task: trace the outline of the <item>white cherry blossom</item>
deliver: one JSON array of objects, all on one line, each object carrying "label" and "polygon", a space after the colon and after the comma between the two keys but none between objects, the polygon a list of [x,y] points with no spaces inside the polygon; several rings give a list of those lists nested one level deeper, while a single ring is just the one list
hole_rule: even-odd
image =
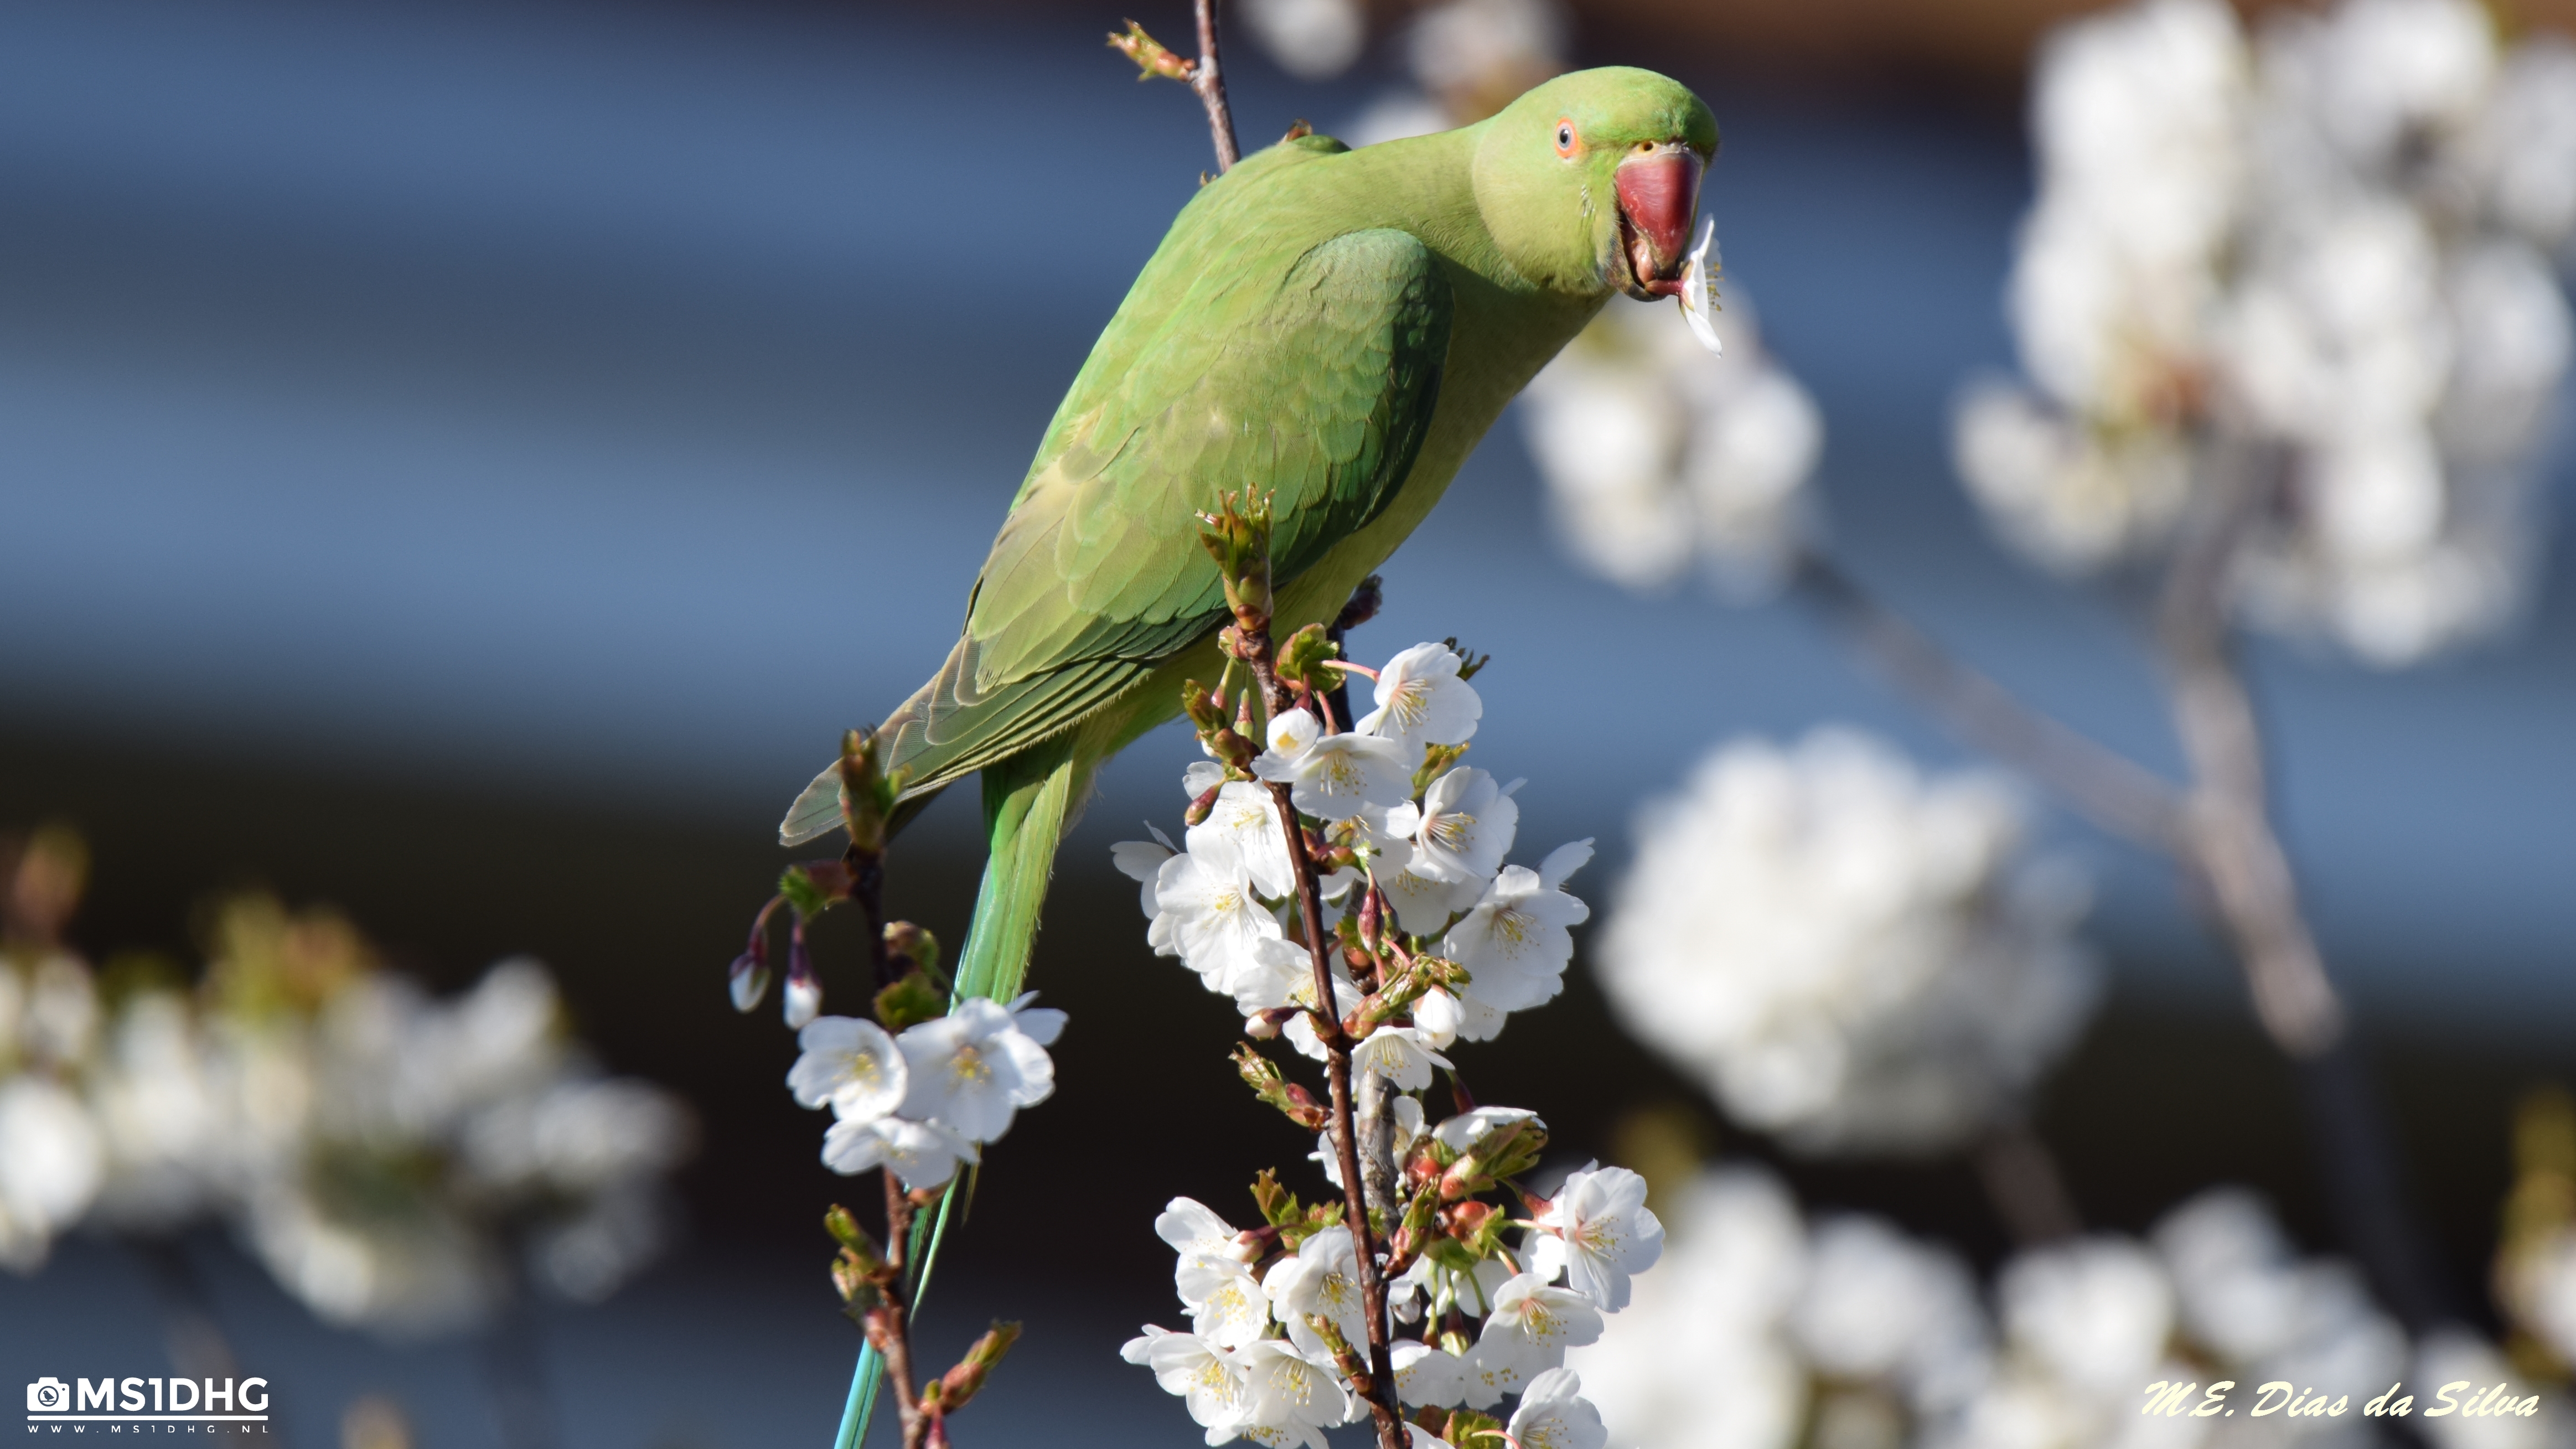
[{"label": "white cherry blossom", "polygon": [[1162,866],[1179,852],[1161,830],[1148,823],[1147,828],[1153,837],[1152,841],[1126,841],[1115,843],[1111,848],[1113,864],[1119,871],[1140,883],[1142,912],[1150,922],[1159,920],[1162,910],[1156,895],[1156,885]]},{"label": "white cherry blossom", "polygon": [[1366,1343],[1366,1321],[1360,1294],[1358,1267],[1351,1232],[1345,1227],[1332,1227],[1308,1236],[1295,1255],[1272,1266],[1262,1283],[1273,1313],[1299,1347],[1311,1352],[1323,1351],[1323,1342],[1306,1321],[1308,1315],[1322,1316],[1338,1326],[1346,1343]]},{"label": "white cherry blossom", "polygon": [[[1315,1009],[1316,1001],[1311,951],[1306,946],[1283,938],[1266,938],[1256,943],[1249,963],[1239,968],[1226,984],[1240,1012],[1248,1018],[1263,1011],[1292,1006]],[[1351,994],[1339,1009],[1346,1012],[1360,1000],[1356,987],[1349,982],[1347,968],[1337,960],[1333,963],[1338,999],[1346,986]]]},{"label": "white cherry blossom", "polygon": [[1573,1370],[1560,1367],[1535,1376],[1523,1391],[1521,1402],[1509,1420],[1506,1430],[1522,1449],[1604,1449],[1609,1436],[1597,1408],[1579,1396],[1580,1380]]},{"label": "white cherry blossom", "polygon": [[1404,864],[1373,865],[1372,878],[1395,911],[1397,927],[1410,935],[1429,936],[1445,931],[1459,913],[1474,907],[1487,885],[1482,877],[1451,879],[1429,873],[1419,860],[1409,858]]},{"label": "white cherry blossom", "polygon": [[1421,807],[1413,869],[1420,874],[1456,882],[1482,882],[1496,875],[1515,838],[1519,810],[1508,788],[1498,785],[1493,776],[1479,768],[1461,766],[1445,773],[1427,788]]},{"label": "white cherry blossom", "polygon": [[1419,761],[1424,745],[1459,745],[1474,736],[1483,711],[1482,699],[1468,682],[1459,677],[1463,661],[1448,646],[1424,642],[1398,653],[1381,669],[1373,689],[1377,708],[1355,725],[1355,732],[1380,736],[1402,745],[1407,759]]},{"label": "white cherry blossom", "polygon": [[1194,1334],[1177,1333],[1147,1324],[1143,1335],[1124,1344],[1120,1355],[1129,1363],[1150,1368],[1163,1390],[1181,1398],[1195,1422],[1209,1429],[1208,1443],[1225,1443],[1251,1405],[1246,1366],[1234,1354]]},{"label": "white cherry blossom", "polygon": [[1273,899],[1290,895],[1295,890],[1295,875],[1275,802],[1265,787],[1245,780],[1224,783],[1206,820],[1188,828],[1185,838],[1192,853],[1206,855],[1221,841],[1231,851],[1259,895]]},{"label": "white cherry blossom", "polygon": [[1414,1003],[1411,1014],[1426,1044],[1436,1050],[1445,1050],[1457,1037],[1465,1021],[1464,1009],[1457,998],[1444,989],[1435,987],[1426,991]]},{"label": "white cherry blossom", "polygon": [[1423,1034],[1416,1028],[1382,1026],[1361,1042],[1352,1052],[1353,1071],[1371,1073],[1386,1078],[1398,1091],[1411,1092],[1429,1088],[1433,1079],[1433,1067],[1448,1068],[1452,1063],[1426,1044]]},{"label": "white cherry blossom", "polygon": [[1805,1280],[1785,1321],[1789,1339],[1820,1373],[1840,1379],[1889,1383],[1920,1405],[1951,1405],[1973,1390],[1987,1371],[1992,1348],[1974,1280],[1955,1252],[1916,1240],[1886,1220],[1864,1215],[1839,1214],[1820,1219],[1810,1237]]},{"label": "white cherry blossom", "polygon": [[1399,1399],[1402,1404],[1445,1408],[1457,1406],[1462,1400],[1467,1363],[1438,1347],[1414,1340],[1398,1339],[1391,1346]]},{"label": "white cherry blossom", "polygon": [[1732,597],[1765,597],[1781,584],[1814,510],[1808,485],[1824,445],[1823,413],[1809,392],[1762,346],[1750,304],[1740,288],[1731,289],[1722,313],[1711,295],[1719,268],[1710,238],[1697,275],[1683,278],[1683,310],[1723,345],[1723,356],[1713,356],[1697,325],[1675,328],[1662,310],[1617,298],[1531,382],[1519,410],[1561,545],[1589,570],[1630,589],[1660,591],[1699,568]]},{"label": "white cherry blossom", "polygon": [[1348,70],[1363,52],[1368,35],[1368,11],[1359,0],[1251,0],[1240,12],[1254,38],[1280,67],[1299,80],[1310,82],[1328,81]]},{"label": "white cherry blossom", "polygon": [[1156,1235],[1181,1254],[1241,1254],[1240,1232],[1210,1208],[1188,1197],[1174,1197],[1154,1223]]},{"label": "white cherry blossom", "polygon": [[1533,1111],[1501,1106],[1481,1106],[1443,1120],[1435,1129],[1434,1136],[1439,1143],[1455,1152],[1464,1153],[1500,1128],[1527,1122],[1544,1131],[1545,1125]]},{"label": "white cherry blossom", "polygon": [[1229,1426],[1246,1439],[1276,1449],[1294,1445],[1309,1449],[1331,1449],[1323,1430],[1351,1421],[1355,1406],[1330,1359],[1272,1338],[1246,1344],[1235,1354],[1245,1373],[1248,1404]]},{"label": "white cherry blossom", "polygon": [[1410,1322],[1426,1313],[1435,1321],[1454,1309],[1468,1317],[1481,1318],[1491,1310],[1497,1292],[1513,1275],[1509,1266],[1497,1259],[1484,1260],[1467,1272],[1451,1270],[1425,1255],[1388,1284],[1390,1306],[1401,1320]]},{"label": "white cherry blossom", "polygon": [[2008,543],[2055,571],[2076,575],[2170,554],[2187,503],[2247,452],[2278,455],[2284,484],[2230,571],[2231,603],[2258,628],[2330,641],[2370,665],[2398,668],[2495,631],[2516,615],[2535,569],[2528,539],[2551,407],[2571,360],[2566,291],[2541,258],[2563,242],[2576,177],[2576,61],[2561,39],[2506,39],[2474,0],[2353,0],[2272,15],[2254,37],[2219,0],[2145,0],[2067,22],[2041,45],[2029,119],[2041,184],[2014,255],[2008,306],[2027,384],[1986,381],[1963,393],[1954,428],[1955,461],[1970,493]]},{"label": "white cherry blossom", "polygon": [[1231,1349],[1260,1338],[1271,1320],[1271,1307],[1263,1286],[1237,1252],[1227,1251],[1214,1253],[1184,1253],[1176,1263],[1175,1288],[1180,1300],[1192,1313],[1194,1331],[1209,1342]]},{"label": "white cherry blossom", "polygon": [[787,1026],[800,1031],[817,1018],[822,1001],[822,991],[819,979],[812,975],[791,970],[782,989],[782,1015]]},{"label": "white cherry blossom", "polygon": [[1053,1091],[1053,1063],[1040,1043],[1022,1027],[1021,1018],[1051,1039],[1062,1023],[1062,1013],[1040,1010],[1019,1013],[983,998],[968,998],[948,1016],[910,1026],[898,1037],[910,1081],[899,1111],[909,1120],[942,1122],[973,1143],[989,1142],[1005,1134],[1017,1109],[1044,1101]]},{"label": "white cherry blossom", "polygon": [[[1681,1185],[1666,1216],[1674,1228],[1673,1243],[1654,1271],[1638,1278],[1630,1308],[1607,1318],[1599,1343],[1569,1352],[1566,1364],[1582,1373],[1619,1445],[1685,1445],[1697,1443],[1779,1449],[1800,1443],[1815,1402],[1807,1365],[1781,1333],[1781,1319],[1797,1297],[1807,1270],[1807,1230],[1794,1198],[1767,1172],[1734,1166]],[[1946,1445],[1942,1449],[1994,1449],[1990,1443]]]},{"label": "white cherry blossom", "polygon": [[1569,927],[1589,918],[1588,905],[1560,889],[1561,883],[1591,857],[1593,847],[1587,838],[1552,851],[1536,872],[1520,866],[1505,866],[1467,917],[1447,931],[1441,953],[1465,967],[1471,976],[1461,1001],[1488,1013],[1481,1020],[1472,1014],[1459,1031],[1468,1040],[1487,1040],[1499,1029],[1499,1014],[1538,1006],[1558,995],[1573,950]]},{"label": "white cherry blossom", "polygon": [[1282,936],[1279,920],[1255,895],[1248,875],[1233,852],[1213,847],[1209,853],[1190,851],[1174,855],[1160,867],[1154,890],[1162,914],[1155,923],[1172,922],[1168,940],[1210,991],[1225,991],[1233,973],[1253,961],[1257,942]]},{"label": "white cherry blossom", "polygon": [[786,1081],[799,1104],[813,1109],[829,1104],[838,1118],[870,1119],[892,1113],[904,1100],[908,1087],[905,1057],[893,1037],[872,1021],[828,1015],[808,1023],[799,1033],[800,1054]]},{"label": "white cherry blossom", "polygon": [[1535,1235],[1531,1247],[1532,1271],[1551,1283],[1562,1269],[1568,1286],[1610,1313],[1626,1308],[1631,1297],[1631,1276],[1652,1266],[1662,1254],[1664,1227],[1645,1204],[1646,1182],[1639,1174],[1621,1167],[1583,1169],[1569,1175],[1553,1199],[1532,1218],[1545,1232]]},{"label": "white cherry blossom", "polygon": [[1392,738],[1354,731],[1324,736],[1313,713],[1292,709],[1272,720],[1267,750],[1253,761],[1253,772],[1262,779],[1289,783],[1294,805],[1300,812],[1328,821],[1346,820],[1372,805],[1391,809],[1410,800],[1412,771],[1421,753]]},{"label": "white cherry blossom", "polygon": [[1740,740],[1711,751],[1681,790],[1642,813],[1638,850],[1596,946],[1599,979],[1625,1026],[1707,1084],[1733,1115],[1806,1151],[1929,1150],[1963,1141],[1995,1119],[2071,1044],[2096,998],[2098,966],[2079,938],[2081,883],[2024,846],[2031,823],[2017,796],[1984,771],[1922,772],[1887,743],[1844,729],[1819,729],[1791,746]]},{"label": "white cherry blossom", "polygon": [[[1296,1002],[1308,1008],[1289,1018],[1281,1034],[1303,1055],[1315,1061],[1326,1061],[1327,1054],[1314,1024],[1311,968],[1306,982],[1297,989],[1301,992]],[[1335,980],[1337,1014],[1345,1018],[1362,1003],[1364,997],[1337,964]]]},{"label": "white cherry blossom", "polygon": [[846,1176],[881,1167],[892,1167],[911,1191],[944,1185],[953,1175],[957,1163],[978,1161],[975,1145],[946,1123],[913,1121],[892,1117],[837,1120],[827,1132],[821,1156],[826,1165]]},{"label": "white cherry blossom", "polygon": [[1540,1373],[1562,1366],[1565,1350],[1596,1342],[1603,1332],[1603,1315],[1584,1294],[1549,1286],[1534,1272],[1524,1272],[1509,1279],[1495,1293],[1470,1363],[1467,1403],[1477,1407],[1480,1390],[1517,1393]]},{"label": "white cherry blossom", "polygon": [[2134,1389],[2140,1375],[2152,1376],[2174,1326],[2175,1303],[2171,1281],[2154,1255],[2132,1240],[2097,1236],[2023,1254],[2006,1267],[1996,1289],[2006,1330],[2016,1343],[2072,1385],[2104,1395]]}]

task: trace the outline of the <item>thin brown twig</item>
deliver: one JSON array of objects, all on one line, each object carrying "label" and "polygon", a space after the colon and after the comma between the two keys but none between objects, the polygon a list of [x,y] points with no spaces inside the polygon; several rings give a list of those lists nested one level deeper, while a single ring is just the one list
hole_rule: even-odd
[{"label": "thin brown twig", "polygon": [[1953,654],[1824,555],[1803,549],[1792,565],[1792,585],[1903,693],[1968,743],[2025,772],[2054,791],[2100,827],[2147,848],[2182,858],[2191,848],[2183,792],[2150,771],[2031,706]]},{"label": "thin brown twig", "polygon": [[1216,0],[1194,0],[1200,56],[1188,83],[1205,108],[1221,175],[1239,160],[1237,136],[1224,86],[1220,62],[1218,29],[1215,11]]},{"label": "thin brown twig", "polygon": [[2166,672],[2175,727],[2191,770],[2188,859],[2243,968],[2259,1022],[2294,1065],[2342,1234],[2379,1293],[2410,1332],[2422,1333],[2458,1317],[2458,1304],[2406,1196],[2397,1145],[2299,899],[2293,871],[2270,814],[2264,739],[2229,626],[2232,574],[2247,538],[2282,482],[2282,458],[2271,450],[2237,449],[2213,457],[2159,600],[2156,639]]},{"label": "thin brown twig", "polygon": [[921,1449],[933,1427],[933,1417],[924,1413],[913,1380],[907,1305],[902,1292],[912,1205],[893,1167],[883,1169],[887,1225],[886,1262],[892,1276],[883,1288],[886,1303],[871,1315],[870,1335],[885,1363],[885,1372],[894,1387],[905,1449]]},{"label": "thin brown twig", "polygon": [[2157,640],[2168,678],[2175,727],[2193,776],[2184,823],[2187,853],[2238,953],[2261,1025],[2286,1054],[2303,1061],[2319,1059],[2343,1038],[2347,1018],[2300,907],[2288,860],[2270,818],[2261,730],[2230,642],[2227,609],[2229,574],[2247,533],[2269,497],[2269,473],[2257,458],[2221,459],[2204,484],[2202,504],[2169,570],[2159,608]]},{"label": "thin brown twig", "polygon": [[2014,1119],[1997,1127],[1978,1143],[1973,1154],[1975,1170],[1997,1214],[2017,1245],[2027,1247],[2060,1241],[2079,1235],[2083,1225],[2053,1154],[2026,1122]]}]

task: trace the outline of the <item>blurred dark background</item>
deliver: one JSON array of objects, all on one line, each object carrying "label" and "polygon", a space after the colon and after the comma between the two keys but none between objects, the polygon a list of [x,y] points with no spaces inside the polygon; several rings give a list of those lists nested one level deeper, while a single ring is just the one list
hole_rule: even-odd
[{"label": "blurred dark background", "polygon": [[[0,9],[0,825],[66,820],[96,847],[95,889],[74,933],[94,958],[141,947],[193,960],[195,903],[243,883],[346,908],[408,969],[448,987],[521,950],[550,962],[608,1064],[682,1091],[701,1115],[688,1247],[605,1308],[551,1313],[546,1358],[571,1444],[737,1444],[828,1434],[857,1344],[825,1284],[821,1206],[860,1191],[815,1162],[822,1124],[780,1088],[794,1045],[772,1016],[726,1010],[721,975],[782,862],[773,822],[847,725],[878,718],[945,654],[973,570],[1062,387],[1209,158],[1189,96],[1133,83],[1099,36],[1126,13],[1076,7],[628,6],[24,0]],[[2162,767],[2174,754],[2125,619],[2014,568],[1980,533],[1946,467],[1947,402],[1965,374],[2010,363],[1997,298],[2027,180],[2015,62],[2048,6],[1598,4],[1577,10],[1579,58],[1656,65],[1701,85],[1728,135],[1708,191],[1728,265],[1829,420],[1822,493],[1854,566],[2006,682]],[[2363,1013],[2420,1198],[2465,1295],[2480,1296],[2517,1093],[2576,1073],[2576,596],[2559,570],[2508,643],[2394,677],[2269,649],[2255,663],[2279,743],[2284,811],[2332,961]],[[1179,1321],[1151,1214],[1176,1192],[1240,1213],[1251,1172],[1310,1150],[1250,1109],[1223,1058],[1231,1013],[1145,949],[1132,885],[1108,870],[1107,844],[1177,815],[1185,736],[1132,749],[1065,848],[1033,981],[1074,1019],[1058,1054],[1061,1091],[997,1149],[927,1319],[934,1342],[1025,1314],[1033,1332],[975,1424],[979,1442],[1194,1443],[1194,1430],[1114,1349],[1143,1320]],[[1479,762],[1526,776],[1522,855],[1591,834],[1605,853],[1575,887],[1598,902],[1621,865],[1631,811],[1722,737],[1851,718],[1959,760],[1791,611],[1633,598],[1577,573],[1544,536],[1537,483],[1508,420],[1388,572],[1389,610],[1356,641],[1361,658],[1452,633],[1495,653]],[[2215,1179],[2260,1185],[2312,1247],[2329,1244],[2286,1073],[2259,1043],[2234,982],[2156,863],[2063,821],[2054,839],[2097,871],[2112,1003],[2045,1097],[2040,1122],[2090,1219],[2130,1230]],[[322,1333],[212,1234],[192,1245],[302,1443],[327,1443],[351,1393],[390,1391],[433,1445],[490,1438],[468,1348],[402,1352]],[[1579,960],[1567,997],[1460,1060],[1485,1098],[1541,1107],[1570,1156],[1602,1154],[1623,1111],[1697,1096],[1618,1037]],[[148,1293],[122,1258],[77,1238],[34,1280],[0,1279],[0,1367],[69,1372],[159,1360]],[[1990,1258],[2004,1247],[1965,1167],[1792,1168],[1809,1201],[1876,1208]],[[971,804],[959,797],[926,816],[894,860],[895,912],[954,934],[972,901]],[[1355,114],[1392,72],[1300,87],[1238,45],[1230,79],[1246,140]],[[858,943],[838,920],[821,935],[827,989],[855,990]],[[1183,11],[1159,0],[1136,18],[1177,35]],[[1769,1153],[1709,1118],[1722,1153]]]}]

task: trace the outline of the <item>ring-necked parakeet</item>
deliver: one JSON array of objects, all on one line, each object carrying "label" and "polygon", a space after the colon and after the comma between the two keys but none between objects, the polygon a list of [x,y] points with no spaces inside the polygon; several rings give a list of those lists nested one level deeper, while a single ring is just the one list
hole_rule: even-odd
[{"label": "ring-necked parakeet", "polygon": [[[1426,515],[1505,405],[1615,293],[1677,296],[1701,175],[1719,140],[1712,112],[1683,85],[1643,69],[1609,68],[1567,74],[1534,88],[1485,122],[1354,151],[1324,136],[1297,136],[1244,159],[1188,202],[1101,336],[1055,415],[970,595],[963,634],[940,671],[884,723],[887,767],[909,767],[908,807],[980,772],[990,853],[956,981],[960,993],[1007,998],[1020,989],[1059,837],[1102,760],[1178,711],[1183,681],[1218,677],[1217,631],[1229,621],[1216,564],[1199,542],[1200,518],[1225,491],[1273,498],[1277,633],[1328,620]],[[837,765],[821,772],[781,822],[783,843],[807,841],[839,825]]]}]

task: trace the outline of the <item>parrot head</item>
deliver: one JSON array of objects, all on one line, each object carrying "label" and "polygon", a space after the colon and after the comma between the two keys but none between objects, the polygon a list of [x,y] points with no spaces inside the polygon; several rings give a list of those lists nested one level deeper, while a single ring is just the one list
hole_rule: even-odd
[{"label": "parrot head", "polygon": [[1718,148],[1718,127],[1708,107],[1684,85],[1648,70],[1614,67],[1567,73],[1532,89],[1487,121],[1474,158],[1477,207],[1498,248],[1522,275],[1559,290],[1594,296],[1615,290],[1641,300],[1677,294],[1697,206],[1700,177]]}]

